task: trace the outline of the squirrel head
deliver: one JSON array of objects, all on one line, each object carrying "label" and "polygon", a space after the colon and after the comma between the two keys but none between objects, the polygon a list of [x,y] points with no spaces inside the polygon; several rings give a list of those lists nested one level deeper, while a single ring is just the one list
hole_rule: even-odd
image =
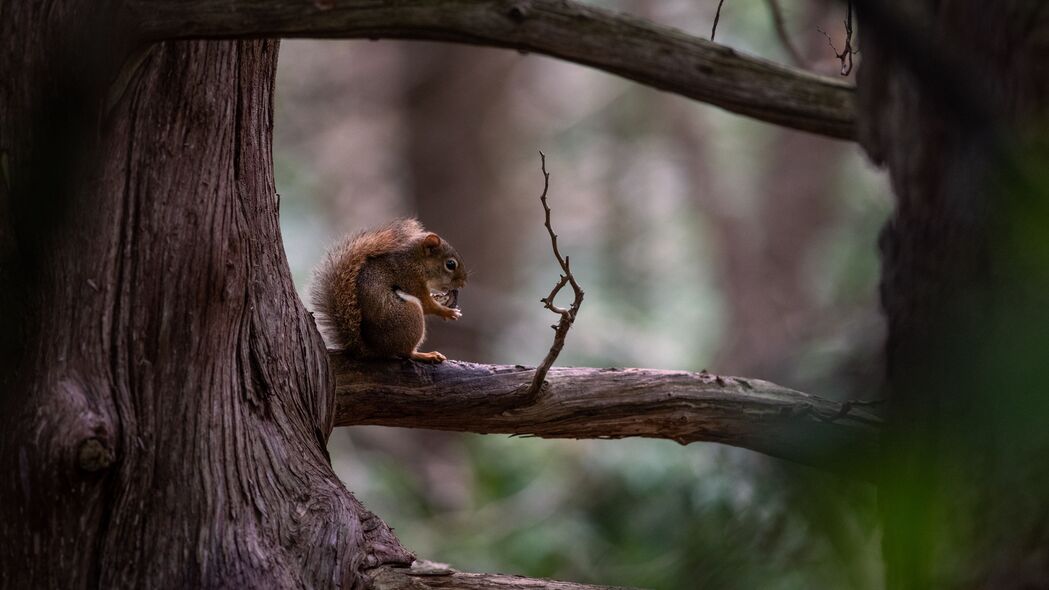
[{"label": "squirrel head", "polygon": [[468,274],[461,258],[453,247],[449,243],[433,233],[428,233],[423,238],[421,242],[423,272],[427,286],[436,300],[443,305],[453,308],[457,307],[458,290],[465,285]]}]

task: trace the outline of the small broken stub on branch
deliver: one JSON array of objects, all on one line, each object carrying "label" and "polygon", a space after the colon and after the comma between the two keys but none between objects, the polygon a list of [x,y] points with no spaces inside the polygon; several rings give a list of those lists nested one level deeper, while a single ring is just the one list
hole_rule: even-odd
[{"label": "small broken stub on branch", "polygon": [[[558,281],[548,295],[540,300],[544,307],[560,316],[557,324],[551,326],[555,332],[554,341],[548,353],[536,370],[532,381],[525,393],[527,403],[534,403],[540,396],[544,388],[546,375],[564,346],[566,336],[575,320],[584,297],[584,293],[570,269],[570,260],[568,256],[562,256],[559,250],[557,241],[558,237],[551,227],[551,211],[547,199],[550,176],[545,167],[545,154],[540,150],[541,168],[544,180],[544,184],[540,199],[545,214],[545,226],[550,237],[553,252],[563,272]],[[570,285],[574,293],[573,301],[568,308],[559,307],[554,302],[557,295],[566,285]]]}]

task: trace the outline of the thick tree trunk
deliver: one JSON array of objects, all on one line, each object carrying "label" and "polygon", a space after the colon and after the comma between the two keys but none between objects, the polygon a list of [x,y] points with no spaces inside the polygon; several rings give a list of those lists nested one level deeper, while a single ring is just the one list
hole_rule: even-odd
[{"label": "thick tree trunk", "polygon": [[[0,11],[0,149],[3,155],[4,271],[6,349],[0,429],[0,498],[0,586],[13,588],[72,587],[358,587],[364,566],[410,559],[382,523],[361,507],[331,471],[324,446],[333,422],[333,384],[323,343],[293,289],[280,237],[271,163],[272,84],[278,49],[275,41],[176,42],[150,46],[125,65],[121,76],[109,77],[108,56],[81,56],[100,44],[74,42],[88,36],[82,7],[7,4]],[[54,94],[69,91],[76,110]],[[66,143],[88,149],[54,153]],[[91,88],[94,79],[116,82]]]},{"label": "thick tree trunk", "polygon": [[[931,1],[895,3],[921,31],[907,44],[872,20],[865,20],[860,78],[861,139],[872,158],[890,168],[898,209],[882,233],[882,294],[889,330],[887,357],[891,401],[886,442],[888,464],[883,476],[884,544],[890,588],[1049,588],[1049,485],[1046,382],[1047,319],[1046,198],[1043,167],[1024,170],[1025,160],[1039,157],[1031,145],[1044,144],[1049,87],[1045,56],[1049,48],[1049,13],[1044,2]],[[916,75],[908,65],[931,63],[932,50],[914,51],[923,41],[940,50],[945,63]],[[986,105],[995,119],[994,135],[973,112],[966,104]],[[950,90],[947,84],[956,76],[967,84]],[[1008,138],[1008,151],[992,137]]]}]

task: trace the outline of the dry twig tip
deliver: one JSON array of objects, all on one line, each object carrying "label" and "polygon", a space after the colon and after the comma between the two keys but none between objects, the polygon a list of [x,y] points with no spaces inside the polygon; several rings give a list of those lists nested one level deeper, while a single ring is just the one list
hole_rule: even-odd
[{"label": "dry twig tip", "polygon": [[719,0],[713,22],[710,40],[714,41],[722,7],[724,3],[724,0]]}]

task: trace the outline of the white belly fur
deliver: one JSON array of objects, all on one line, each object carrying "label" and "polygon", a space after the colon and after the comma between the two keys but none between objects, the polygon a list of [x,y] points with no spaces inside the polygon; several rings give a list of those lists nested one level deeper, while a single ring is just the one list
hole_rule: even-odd
[{"label": "white belly fur", "polygon": [[404,292],[400,290],[396,290],[395,292],[398,297],[404,301],[413,303],[418,306],[422,311],[422,305],[420,299],[410,294]]},{"label": "white belly fur", "polygon": [[[425,315],[420,299],[412,295],[399,290],[395,290],[395,294],[402,300],[406,302],[413,303],[418,306],[422,315]],[[415,344],[416,350],[420,346],[425,339],[426,335],[425,328],[425,322],[423,322],[423,332],[419,342]]]}]

